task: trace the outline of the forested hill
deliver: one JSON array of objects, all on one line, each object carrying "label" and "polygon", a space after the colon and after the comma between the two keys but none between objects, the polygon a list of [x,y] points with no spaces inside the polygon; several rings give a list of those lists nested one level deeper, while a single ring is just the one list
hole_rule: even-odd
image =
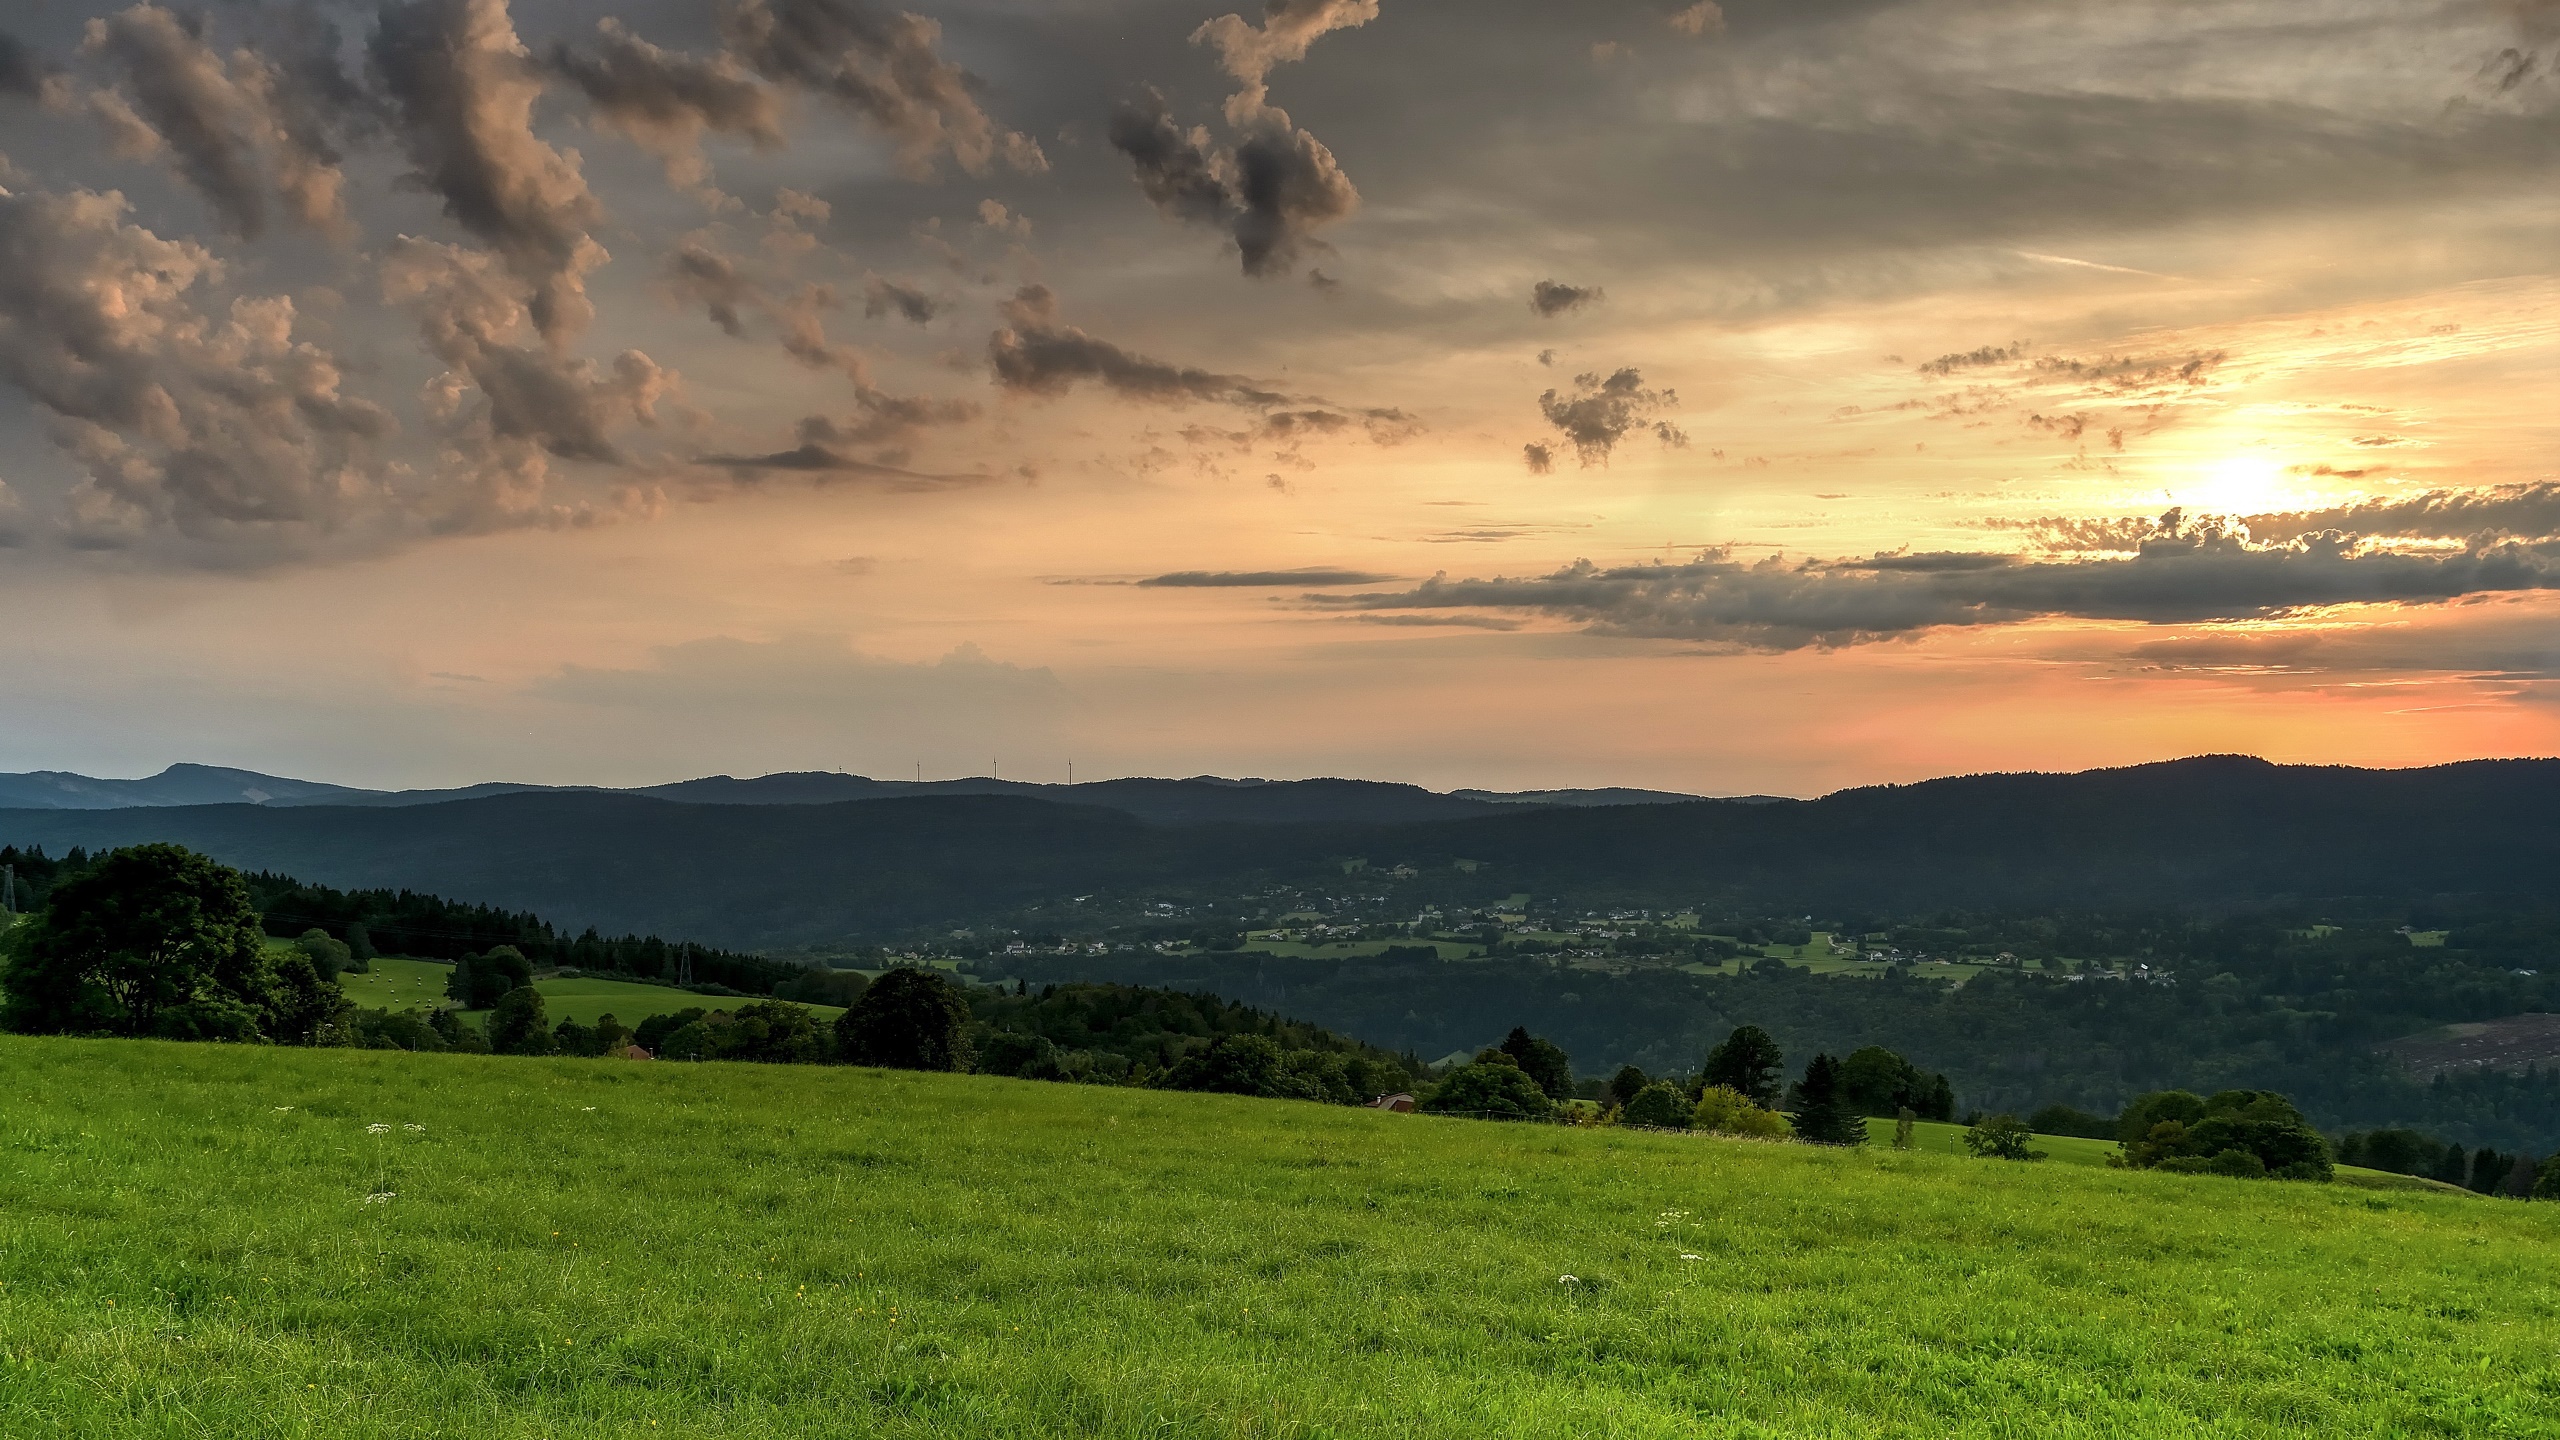
[{"label": "forested hill", "polygon": [[1470,903],[1522,892],[1587,902],[1890,914],[1951,908],[2157,907],[2201,911],[2365,897],[2389,903],[2543,903],[2560,864],[2560,761],[2494,761],[2401,771],[2295,767],[2216,757],[2073,775],[1992,775],[1847,791],[1816,801],[1545,809],[1415,825],[1152,826],[1121,811],[1002,796],[923,797],[802,806],[701,805],[595,792],[518,794],[402,808],[209,806],[86,812],[0,811],[0,842],[61,848],[173,839],[243,868],[281,870],[339,887],[410,887],[547,915],[572,928],[651,932],[735,947],[832,943],[969,923],[1071,896],[1229,896],[1273,882]]}]

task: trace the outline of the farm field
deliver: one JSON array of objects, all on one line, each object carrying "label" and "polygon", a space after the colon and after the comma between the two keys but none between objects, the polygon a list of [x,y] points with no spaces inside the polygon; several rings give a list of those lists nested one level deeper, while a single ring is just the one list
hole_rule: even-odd
[{"label": "farm field", "polygon": [[2560,1424],[2559,1287],[2544,1259],[2560,1233],[2560,1206],[1863,1151],[1396,1116],[1288,1102],[850,1069],[545,1060],[0,1037],[0,1414],[15,1437],[1240,1436],[2540,1436]]},{"label": "farm field", "polygon": [[[750,1002],[746,999],[705,996],[670,987],[593,978],[540,978],[533,985],[544,996],[547,1019],[554,1025],[571,1018],[590,1025],[608,1012],[631,1026],[647,1016],[699,1006],[706,1009],[731,1008]],[[347,972],[340,977],[341,986],[361,1007],[396,1009],[444,1004],[444,987],[452,967],[438,962],[405,959],[377,958],[370,973]],[[806,1007],[828,1023],[842,1013],[841,1008],[813,1004]],[[462,1012],[475,1022],[485,1018],[485,1011]]]},{"label": "farm field", "polygon": [[1442,960],[1472,959],[1482,953],[1481,947],[1470,943],[1437,940],[1413,939],[1310,943],[1247,937],[1240,951],[1298,958],[1360,958],[1377,956],[1394,947],[1413,948],[1428,945],[1436,949]]}]

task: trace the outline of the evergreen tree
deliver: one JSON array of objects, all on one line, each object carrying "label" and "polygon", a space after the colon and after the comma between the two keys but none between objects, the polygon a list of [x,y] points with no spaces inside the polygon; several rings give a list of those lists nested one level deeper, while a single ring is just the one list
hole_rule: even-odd
[{"label": "evergreen tree", "polygon": [[1735,1029],[1725,1041],[1713,1049],[1707,1058],[1702,1084],[1708,1087],[1722,1086],[1735,1090],[1762,1108],[1772,1108],[1779,1099],[1784,1055],[1767,1031],[1757,1026],[1747,1025]]},{"label": "evergreen tree", "polygon": [[2484,1146],[2474,1152],[2467,1187],[2480,1194],[2492,1194],[2504,1178],[2510,1166],[2509,1159],[2490,1147]]},{"label": "evergreen tree", "polygon": [[1609,1092],[1613,1101],[1622,1107],[1653,1082],[1642,1070],[1632,1065],[1621,1066],[1609,1082]]},{"label": "evergreen tree", "polygon": [[1499,1048],[1513,1059],[1551,1100],[1571,1099],[1573,1077],[1569,1057],[1561,1048],[1542,1038],[1530,1035],[1524,1027],[1514,1027]]},{"label": "evergreen tree", "polygon": [[1793,1119],[1798,1136],[1812,1143],[1847,1146],[1862,1145],[1866,1139],[1863,1121],[1844,1095],[1839,1063],[1827,1054],[1816,1054],[1797,1087],[1797,1109]]}]

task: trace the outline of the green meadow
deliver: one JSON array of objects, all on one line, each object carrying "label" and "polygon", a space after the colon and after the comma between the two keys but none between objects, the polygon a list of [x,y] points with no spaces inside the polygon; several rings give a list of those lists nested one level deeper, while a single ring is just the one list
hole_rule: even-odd
[{"label": "green meadow", "polygon": [[2560,1208],[2472,1198],[1600,1130],[1495,1125],[1276,1101],[855,1069],[553,1060],[0,1037],[0,1433],[15,1437],[1356,1437],[2549,1435],[2560,1426],[2560,1286],[2549,1264]]},{"label": "green meadow", "polygon": [[[2121,1149],[2116,1141],[2038,1133],[2030,1146],[2043,1157],[2035,1163],[2078,1166],[2106,1166]],[[2336,1183],[2367,1189],[2415,1191],[2432,1191],[2452,1197],[2473,1198],[2459,1188],[2428,1179],[2352,1166],[2336,1166]],[[1915,1120],[1912,1149],[1918,1153],[1971,1157],[1964,1141],[1967,1125]],[[1871,1145],[1891,1146],[1895,1132],[1894,1120],[1871,1117],[1866,1123]]]},{"label": "green meadow", "polygon": [[[604,1014],[611,1013],[628,1026],[648,1016],[695,1007],[709,1009],[730,1008],[750,1002],[746,999],[710,997],[671,987],[595,978],[537,978],[533,987],[545,997],[546,1018],[554,1025],[569,1018],[591,1026]],[[349,972],[340,976],[341,987],[362,1007],[396,1010],[446,1004],[444,987],[453,967],[439,962],[377,957],[368,973]],[[839,1007],[811,1004],[805,1007],[830,1024],[842,1011]],[[485,1020],[486,1011],[461,1012],[476,1024]]]}]

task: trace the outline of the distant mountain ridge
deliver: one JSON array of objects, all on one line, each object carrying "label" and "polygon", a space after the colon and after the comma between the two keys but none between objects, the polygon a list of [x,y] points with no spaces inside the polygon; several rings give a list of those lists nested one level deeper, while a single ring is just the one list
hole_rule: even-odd
[{"label": "distant mountain ridge", "polygon": [[745,780],[723,775],[625,789],[493,782],[458,788],[385,791],[298,780],[223,767],[176,763],[156,776],[132,780],[103,779],[56,771],[0,774],[0,809],[87,811],[208,805],[411,807],[521,793],[625,794],[699,805],[809,805],[921,796],[1009,796],[1120,810],[1153,824],[1406,823],[1501,813],[1520,806],[1607,806],[1690,803],[1707,797],[1635,789],[1435,792],[1409,784],[1337,779],[1278,781],[1201,776],[1179,779],[1130,778],[1061,785],[977,777],[928,782],[888,781],[832,772],[783,772]]},{"label": "distant mountain ridge", "polygon": [[[1415,791],[1427,807],[1482,806],[1484,812],[1386,822],[1246,823],[1151,822],[1122,808],[1005,794],[912,794],[843,802],[752,805],[597,792],[536,792],[402,806],[241,804],[108,810],[0,810],[0,842],[63,849],[174,840],[231,863],[345,888],[403,887],[543,914],[560,923],[748,948],[830,943],[970,924],[1070,896],[1238,895],[1280,884],[1330,892],[1363,861],[1416,883],[1455,903],[1480,904],[1517,892],[1599,905],[1740,907],[1745,913],[1892,916],[1965,909],[2142,907],[2191,914],[2297,903],[2545,903],[2560,867],[2560,760],[2480,761],[2405,771],[2293,766],[2225,755],[2078,774],[1981,775],[1844,791],[1813,801],[1606,806],[1500,805]],[[1140,804],[1151,786],[1173,786],[1180,805],[1217,791],[1290,797],[1291,787],[1125,781]]]}]

